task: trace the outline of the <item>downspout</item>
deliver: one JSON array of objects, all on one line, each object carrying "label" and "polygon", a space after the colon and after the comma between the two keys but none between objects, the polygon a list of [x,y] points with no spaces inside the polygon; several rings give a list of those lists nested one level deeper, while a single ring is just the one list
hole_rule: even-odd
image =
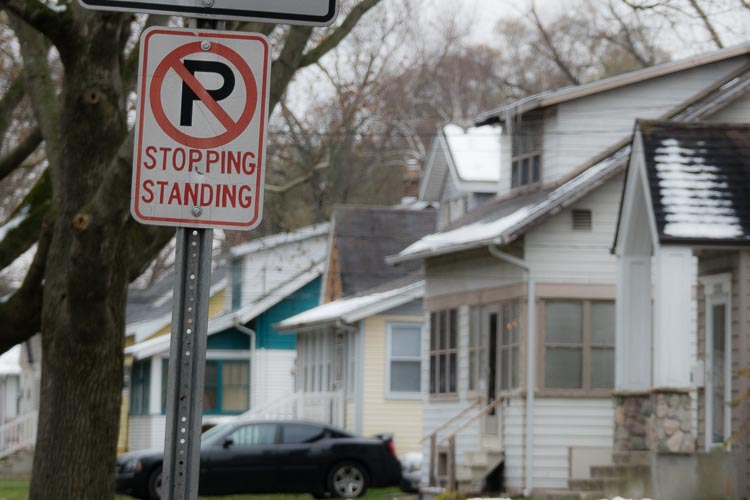
[{"label": "downspout", "polygon": [[534,392],[535,384],[536,358],[535,354],[536,346],[535,277],[534,273],[529,264],[525,261],[501,251],[497,246],[500,241],[495,241],[490,244],[488,248],[490,252],[494,257],[521,268],[527,272],[528,280],[527,334],[526,413],[526,432],[525,453],[526,459],[524,496],[530,496],[533,490],[533,473],[534,469],[533,462],[534,434],[534,412],[535,396]]},{"label": "downspout", "polygon": [[256,407],[257,397],[257,390],[254,386],[256,382],[256,378],[255,374],[256,370],[256,332],[253,330],[241,324],[236,317],[234,320],[234,328],[240,332],[250,336],[250,344],[251,380],[250,407],[251,410]]}]

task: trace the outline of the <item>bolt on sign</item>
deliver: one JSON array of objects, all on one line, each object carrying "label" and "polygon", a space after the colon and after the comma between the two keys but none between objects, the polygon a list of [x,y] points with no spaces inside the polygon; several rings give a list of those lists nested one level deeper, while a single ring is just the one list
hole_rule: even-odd
[{"label": "bolt on sign", "polygon": [[250,230],[261,222],[263,201],[265,128],[267,123],[270,76],[270,48],[268,40],[261,34],[153,27],[145,32],[141,41],[131,203],[131,212],[135,219],[145,224],[185,227],[205,227],[240,230]]},{"label": "bolt on sign", "polygon": [[162,14],[168,14],[213,19],[255,20],[255,21],[318,26],[326,26],[333,23],[338,13],[338,0],[333,0],[78,0],[84,7],[99,10],[144,12]]}]

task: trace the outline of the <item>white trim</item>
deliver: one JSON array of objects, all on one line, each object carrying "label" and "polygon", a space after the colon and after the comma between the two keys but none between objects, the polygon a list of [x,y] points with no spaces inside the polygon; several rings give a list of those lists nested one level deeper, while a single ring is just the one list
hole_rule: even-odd
[{"label": "white trim", "polygon": [[[704,286],[705,306],[705,368],[706,380],[704,398],[705,423],[704,436],[704,446],[706,451],[710,451],[719,444],[713,442],[713,390],[714,386],[713,367],[713,307],[720,305],[725,306],[725,319],[724,374],[724,411],[723,438],[726,443],[731,436],[732,432],[732,409],[729,404],[732,400],[732,333],[731,329],[732,319],[732,291],[731,286],[732,276],[729,272],[715,275],[700,277],[699,282]],[[727,449],[731,449],[730,442]]]},{"label": "white trim", "polygon": [[[386,400],[411,400],[420,401],[422,398],[422,385],[421,376],[422,366],[421,345],[424,334],[424,326],[422,322],[389,321],[386,325],[386,337],[385,366],[386,372],[384,392]],[[420,380],[419,378],[420,391],[393,391],[391,388],[391,365],[393,361],[404,361],[419,364]],[[393,334],[393,327],[416,327],[419,331],[419,352],[416,356],[410,357],[401,357],[393,358],[391,349],[393,344],[392,338]]]},{"label": "white trim", "polygon": [[360,320],[359,325],[357,339],[357,356],[358,362],[356,366],[358,367],[356,377],[356,386],[355,403],[356,407],[355,412],[355,432],[360,435],[363,433],[364,411],[364,381],[365,359],[364,349],[365,339],[365,322]]},{"label": "white trim", "polygon": [[[426,196],[427,186],[432,182],[432,177],[433,167],[437,153],[437,149],[440,142],[440,137],[442,134],[442,130],[438,128],[437,135],[432,144],[430,150],[423,179],[420,185],[419,194],[419,199],[429,201],[439,201],[439,193],[436,199],[433,195],[428,199]],[[443,185],[443,179],[439,184]]]},{"label": "white trim", "polygon": [[649,222],[649,227],[651,231],[651,236],[653,248],[653,255],[657,255],[657,249],[660,245],[660,239],[658,233],[655,215],[653,211],[654,204],[651,195],[650,186],[648,182],[648,172],[647,172],[645,159],[643,155],[643,144],[640,130],[638,130],[636,136],[637,143],[642,154],[640,155],[640,160],[636,166],[638,167],[640,174],[640,178],[644,196],[646,203],[647,211]]}]

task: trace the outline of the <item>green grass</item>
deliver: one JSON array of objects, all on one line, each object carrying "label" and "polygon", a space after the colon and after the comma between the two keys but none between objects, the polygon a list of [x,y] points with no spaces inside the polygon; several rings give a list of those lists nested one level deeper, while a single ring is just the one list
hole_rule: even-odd
[{"label": "green grass", "polygon": [[[4,479],[0,481],[0,500],[28,500],[29,483],[28,480]],[[213,497],[201,497],[202,500],[312,500],[312,497],[308,495],[233,495],[235,496]],[[397,488],[391,488],[387,489],[372,489],[362,498],[373,499],[389,500],[400,493]],[[133,500],[132,497],[122,496],[116,496],[116,500]]]}]

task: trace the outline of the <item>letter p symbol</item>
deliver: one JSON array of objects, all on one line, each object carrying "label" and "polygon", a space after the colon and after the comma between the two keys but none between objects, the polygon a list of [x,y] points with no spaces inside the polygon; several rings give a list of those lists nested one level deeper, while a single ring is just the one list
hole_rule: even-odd
[{"label": "letter p symbol", "polygon": [[[219,89],[207,90],[208,95],[212,97],[215,101],[220,101],[230,96],[235,87],[235,77],[233,72],[229,66],[223,63],[216,61],[192,60],[185,59],[183,63],[186,69],[193,75],[199,72],[204,73],[212,73],[220,75],[223,79],[223,84]],[[192,126],[193,120],[193,103],[200,99],[187,83],[183,82],[182,89],[180,124],[182,126]]]}]

